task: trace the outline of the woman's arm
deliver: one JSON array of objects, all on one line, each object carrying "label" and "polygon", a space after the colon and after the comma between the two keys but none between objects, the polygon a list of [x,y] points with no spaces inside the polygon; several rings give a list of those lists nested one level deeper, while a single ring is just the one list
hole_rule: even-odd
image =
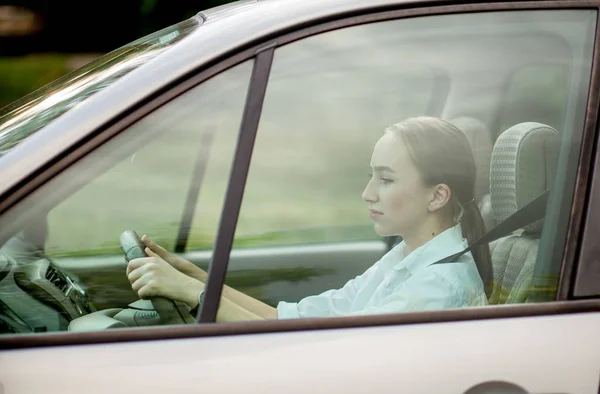
[{"label": "woman's arm", "polygon": [[265,320],[266,318],[258,315],[244,308],[230,300],[222,296],[217,314],[217,322],[229,322],[240,321],[261,320]]},{"label": "woman's arm", "polygon": [[263,319],[277,319],[277,309],[243,293],[228,286],[224,285],[223,287],[222,296],[226,299],[262,318]]},{"label": "woman's arm", "polygon": [[[160,264],[160,261],[152,261],[157,266],[146,276],[154,276],[153,282],[158,282],[162,284],[161,292],[168,293],[164,295],[182,300],[192,307],[196,306],[199,293],[203,290],[207,279],[207,273],[192,263],[169,252],[152,241],[147,236],[143,236],[142,240],[149,250],[149,255],[167,263],[176,269],[180,274],[184,274],[188,279],[176,275]],[[224,321],[255,320],[262,319],[277,319],[277,310],[266,304],[224,284],[219,310],[217,314],[217,321]],[[145,270],[131,276],[131,272],[150,262],[145,259],[137,259],[136,263],[127,272],[129,278],[133,288],[142,296],[147,296],[144,292],[140,293],[139,289],[142,289],[146,281],[142,280],[134,288],[134,283],[139,280]],[[143,290],[152,292],[152,288]],[[194,279],[196,283],[189,283]]]}]

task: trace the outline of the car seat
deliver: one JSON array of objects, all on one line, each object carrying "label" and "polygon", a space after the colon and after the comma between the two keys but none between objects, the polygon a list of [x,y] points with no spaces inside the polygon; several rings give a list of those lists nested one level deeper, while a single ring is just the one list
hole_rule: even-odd
[{"label": "car seat", "polygon": [[[559,144],[559,133],[550,126],[533,122],[519,123],[508,129],[499,136],[493,147],[490,169],[490,187],[491,207],[496,223],[500,223],[544,192],[551,186],[555,173]],[[527,299],[536,261],[543,220],[538,220],[511,234],[490,243],[490,249],[493,268],[493,281],[492,292],[489,298],[490,304],[525,303]]]}]

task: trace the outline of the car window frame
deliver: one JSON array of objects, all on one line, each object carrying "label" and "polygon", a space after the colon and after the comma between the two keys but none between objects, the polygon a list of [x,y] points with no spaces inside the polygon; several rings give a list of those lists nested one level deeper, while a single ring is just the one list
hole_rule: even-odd
[{"label": "car window frame", "polygon": [[[363,20],[359,22],[352,18],[348,18],[348,24],[340,25],[341,20],[310,27],[290,33],[267,42],[266,46],[276,49],[295,41],[337,29],[351,27],[369,23],[405,19],[416,15],[403,15],[405,11],[398,10],[356,17]],[[215,322],[221,290],[224,284],[229,260],[229,253],[225,254],[220,251],[218,258],[211,261],[206,288],[203,308],[197,316],[197,321],[202,323]],[[572,279],[567,276],[571,276],[575,263],[575,251],[578,247],[579,233],[573,230],[572,226],[578,226],[581,219],[582,212],[572,210],[568,220],[569,225],[565,235],[566,239],[560,258],[560,274],[558,280],[555,300],[567,300]],[[588,144],[590,135],[589,122],[588,118],[592,112],[598,112],[597,108],[590,107],[590,97],[595,92],[592,78],[590,78],[586,107],[586,117],[583,122],[582,141],[578,157],[578,163],[575,186],[573,193],[572,205],[583,205],[582,182],[582,175],[587,174],[581,169],[589,167],[590,153],[584,149]],[[559,9],[563,11],[572,8],[582,9],[571,4],[560,1],[542,4],[548,7],[516,7],[511,10],[530,11]],[[599,35],[600,9],[596,8],[597,16],[592,58],[591,73],[593,78],[598,48],[597,38]],[[493,12],[505,11],[508,4],[487,4],[484,11]],[[455,10],[442,15],[462,13],[461,6],[451,7]],[[559,203],[553,202],[551,197],[550,208],[562,207]],[[558,255],[550,257],[556,265],[559,260]],[[418,16],[440,15],[440,13],[430,13]],[[477,12],[482,12],[474,7],[468,11]],[[565,212],[557,212],[559,217],[565,216]],[[237,213],[242,202],[240,194]],[[253,100],[264,100],[264,92],[262,96]],[[247,132],[256,134],[257,130],[248,130]],[[216,255],[217,243],[212,255]],[[217,240],[221,235],[220,230],[217,234]],[[565,196],[559,196],[561,203]],[[248,168],[238,170],[247,172]],[[204,308],[209,311],[205,315]],[[564,6],[558,8],[559,3]],[[577,218],[572,214],[577,213]],[[439,313],[439,310],[431,313]]]},{"label": "car window frame", "polygon": [[[570,297],[562,297],[557,301],[534,304],[521,304],[491,308],[472,308],[385,315],[325,318],[262,322],[203,324],[184,326],[160,326],[85,333],[53,333],[42,335],[32,334],[0,337],[0,349],[48,346],[150,340],[276,332],[375,326],[519,317],[600,311],[600,300],[586,300],[564,301]],[[359,15],[334,14],[329,21],[316,21],[312,25],[272,38],[267,38],[249,48],[240,48],[239,52],[225,59],[219,59],[182,83],[176,83],[144,101],[134,110],[125,114],[105,129],[97,130],[83,143],[66,151],[48,168],[39,176],[34,178],[33,187],[41,180],[48,180],[86,154],[117,135],[135,121],[161,106],[176,96],[224,70],[264,52],[298,39],[340,28],[387,20],[464,13],[518,10],[523,11],[555,9],[593,9],[600,15],[600,1],[592,0],[576,3],[561,0],[544,2],[533,2],[479,3],[431,6],[423,7],[401,4]],[[570,273],[577,264],[577,255],[580,245],[580,227],[587,210],[587,194],[591,178],[595,138],[597,129],[598,105],[598,96],[600,89],[600,77],[597,64],[600,59],[598,37],[600,16],[597,17],[589,91],[586,106],[586,113],[570,219],[568,223],[567,238],[562,257],[560,294],[569,294],[571,283]],[[214,289],[222,286],[224,279],[221,274],[227,271],[228,253],[220,253],[227,257],[222,260],[216,260],[210,265],[219,266],[218,270],[211,269],[207,285]],[[216,293],[220,294],[220,289],[207,295],[204,305],[216,310]],[[31,188],[25,188],[25,193],[31,192]],[[231,192],[228,188],[227,199]]]}]

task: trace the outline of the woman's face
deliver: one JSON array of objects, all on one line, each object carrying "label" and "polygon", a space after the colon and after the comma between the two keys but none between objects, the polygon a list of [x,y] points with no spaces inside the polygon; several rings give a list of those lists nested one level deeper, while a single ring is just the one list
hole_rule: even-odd
[{"label": "woman's face", "polygon": [[371,170],[370,179],[362,195],[363,200],[367,202],[374,225],[375,231],[382,236],[402,235],[404,238],[406,234],[418,231],[425,221],[429,212],[429,203],[433,196],[432,188],[426,187],[410,157],[402,138],[397,137],[390,133],[386,133],[375,145],[370,164]]}]

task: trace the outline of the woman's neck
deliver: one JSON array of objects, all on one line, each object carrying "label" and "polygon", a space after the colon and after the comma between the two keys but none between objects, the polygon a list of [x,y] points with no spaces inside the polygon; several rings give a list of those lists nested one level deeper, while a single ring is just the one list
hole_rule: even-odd
[{"label": "woman's neck", "polygon": [[438,235],[450,228],[454,227],[455,223],[451,220],[440,220],[436,218],[436,220],[427,221],[415,231],[408,234],[402,235],[405,247],[405,253],[408,254],[430,241]]}]

